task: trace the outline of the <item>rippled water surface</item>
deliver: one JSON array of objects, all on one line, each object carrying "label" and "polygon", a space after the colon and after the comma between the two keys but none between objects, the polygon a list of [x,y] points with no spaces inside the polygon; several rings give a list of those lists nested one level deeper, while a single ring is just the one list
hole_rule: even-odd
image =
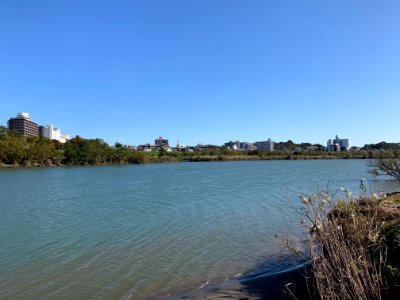
[{"label": "rippled water surface", "polygon": [[367,178],[369,187],[374,191],[394,189],[392,181],[379,182],[367,176],[366,160],[320,160],[316,161],[277,161],[192,163],[91,167],[20,169],[0,169],[0,299],[24,298],[75,299],[161,298],[200,288],[206,284],[221,284],[262,265],[266,266],[264,272],[276,272],[288,266],[278,259],[282,251],[281,240],[282,233],[300,234],[299,217],[294,209],[298,204],[298,195],[328,188],[334,191],[339,187],[348,187],[357,192],[361,177]]}]

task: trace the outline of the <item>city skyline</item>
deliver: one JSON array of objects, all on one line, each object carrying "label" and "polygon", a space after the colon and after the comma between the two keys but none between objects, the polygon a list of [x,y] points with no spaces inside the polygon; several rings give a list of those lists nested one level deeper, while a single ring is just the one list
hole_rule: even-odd
[{"label": "city skyline", "polygon": [[86,138],[103,138],[107,143],[144,144],[159,136],[168,137],[171,144],[180,143],[191,145],[202,143],[221,145],[229,140],[260,141],[264,140],[306,142],[325,145],[328,138],[336,135],[351,138],[351,144],[357,146],[381,142],[400,142],[397,131],[400,125],[397,115],[400,110],[400,58],[400,22],[397,16],[400,4],[394,1],[340,1],[333,3],[318,1],[278,3],[261,1],[246,3],[239,1],[148,1],[144,2],[106,1],[43,1],[36,3],[3,0],[0,4],[0,37],[3,41],[0,50],[0,125],[7,126],[7,119],[25,110],[40,124],[54,124],[72,136],[79,135]]},{"label": "city skyline", "polygon": [[[224,145],[197,144],[196,146],[192,145],[188,145],[180,144],[178,140],[175,147],[169,143],[169,140],[161,136],[156,138],[154,144],[149,143],[138,145],[125,145],[132,150],[137,151],[158,151],[162,149],[169,151],[175,150],[180,151],[193,150],[193,148],[197,148],[198,150],[203,147],[208,148],[210,146],[224,147],[235,150],[259,150],[271,152],[275,150],[275,142],[270,138],[265,141],[246,142],[237,140],[224,143]],[[62,144],[66,143],[71,138],[69,134],[62,134],[59,128],[55,128],[53,124],[45,125],[40,125],[32,120],[28,112],[19,112],[14,118],[10,118],[7,123],[9,130],[14,130],[23,136],[34,137],[44,137],[51,140],[55,140]],[[285,145],[285,142],[281,141],[277,142],[276,145],[279,146],[277,150],[282,150],[291,149],[297,151],[305,150],[306,151],[326,151],[357,150],[358,147],[350,147],[350,139],[340,139],[337,134],[334,139],[329,139],[327,142],[327,148],[321,144],[300,143],[302,145],[297,145],[288,140],[286,143],[292,145],[291,146]],[[123,144],[116,142],[114,147],[118,148]]]},{"label": "city skyline", "polygon": [[[326,148],[322,142],[312,143],[308,141],[299,141],[290,138],[286,141],[277,141],[270,138],[266,141],[262,141],[259,139],[255,141],[232,139],[222,144],[202,143],[198,143],[195,145],[211,145],[231,147],[232,146],[227,144],[236,144],[238,143],[252,145],[257,149],[266,148],[270,151],[274,147],[269,144],[272,143],[279,143],[292,142],[296,144],[307,143],[309,144],[322,146],[329,150],[331,146],[337,145],[349,149],[352,147],[359,147],[368,145],[369,144],[359,145],[351,145],[351,139],[340,139],[336,133],[335,139],[328,139]],[[63,140],[63,143],[72,138],[69,134],[61,134],[60,128],[56,128],[53,124],[44,125],[40,125],[32,120],[28,112],[19,112],[14,118],[12,117],[8,120],[6,128],[13,129],[18,128],[17,131],[21,131],[20,133],[26,135],[22,131],[25,131],[20,125],[15,125],[18,127],[12,128],[9,127],[15,119],[24,119],[36,125],[37,132],[34,134],[27,134],[33,136],[37,136],[41,135],[52,139]],[[165,141],[168,145],[168,138],[161,136],[155,139],[155,146],[161,141]],[[150,142],[146,142],[141,144],[131,143],[126,145],[138,146],[149,145],[152,143]],[[184,145],[178,140],[176,144],[178,147]],[[390,143],[400,143],[396,142],[387,142]],[[114,143],[120,143],[118,140]],[[384,143],[388,141],[380,141]],[[186,146],[194,146],[194,144]],[[83,138],[88,138],[86,137],[80,136]],[[15,127],[12,124],[11,127]],[[79,137],[79,134],[75,135]],[[101,139],[101,137],[95,137]]]}]

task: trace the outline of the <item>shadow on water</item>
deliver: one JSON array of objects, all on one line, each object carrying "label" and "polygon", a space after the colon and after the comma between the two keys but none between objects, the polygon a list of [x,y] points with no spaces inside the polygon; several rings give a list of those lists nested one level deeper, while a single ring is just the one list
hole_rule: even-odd
[{"label": "shadow on water", "polygon": [[281,266],[280,271],[274,272],[270,272],[274,267],[270,260],[265,260],[265,262],[258,265],[255,269],[248,272],[235,280],[218,287],[210,287],[182,297],[177,297],[180,299],[205,299],[212,300],[235,299],[246,299],[250,300],[263,299],[296,299],[300,300],[307,299],[318,299],[314,292],[313,286],[312,267],[309,259],[298,260],[294,265],[293,259],[289,259]]},{"label": "shadow on water", "polygon": [[310,261],[304,261],[304,262],[296,266],[274,274],[266,275],[261,274],[255,277],[246,277],[240,280],[241,289],[244,294],[245,299],[316,299],[313,292],[312,267]]}]

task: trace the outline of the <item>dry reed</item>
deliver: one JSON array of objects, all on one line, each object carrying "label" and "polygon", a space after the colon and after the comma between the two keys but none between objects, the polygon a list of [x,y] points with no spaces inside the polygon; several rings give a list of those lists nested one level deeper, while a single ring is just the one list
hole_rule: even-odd
[{"label": "dry reed", "polygon": [[376,195],[368,196],[354,196],[348,191],[343,189],[345,196],[343,201],[333,201],[334,196],[326,192],[316,193],[309,197],[303,196],[299,197],[303,203],[301,214],[309,220],[311,227],[308,228],[310,253],[313,261],[313,276],[317,293],[320,299],[392,299],[393,291],[388,286],[384,271],[388,255],[388,248],[385,241],[384,228],[390,223],[399,220],[400,215],[389,212],[382,206],[383,198]]}]

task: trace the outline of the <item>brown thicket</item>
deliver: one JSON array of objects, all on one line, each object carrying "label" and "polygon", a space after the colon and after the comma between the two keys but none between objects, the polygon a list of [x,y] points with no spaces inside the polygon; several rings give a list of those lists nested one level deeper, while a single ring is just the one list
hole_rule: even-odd
[{"label": "brown thicket", "polygon": [[302,212],[312,224],[308,231],[310,251],[313,263],[314,282],[318,296],[322,299],[399,299],[400,286],[400,203],[395,200],[398,195],[389,196],[389,201],[385,195],[379,196],[375,195],[369,196],[354,196],[346,190],[345,200],[333,203],[332,197],[329,193],[323,192],[317,193],[309,197],[301,196],[303,204]]}]

